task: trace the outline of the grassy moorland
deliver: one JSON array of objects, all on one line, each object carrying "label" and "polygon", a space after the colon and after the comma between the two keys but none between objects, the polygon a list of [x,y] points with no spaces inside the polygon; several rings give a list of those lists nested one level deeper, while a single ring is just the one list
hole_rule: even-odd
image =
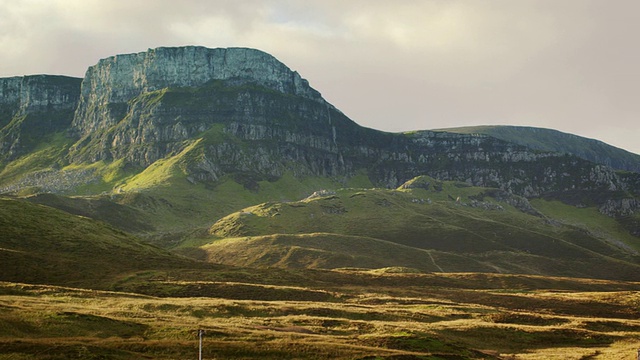
[{"label": "grassy moorland", "polygon": [[[402,269],[333,271],[305,271],[282,276],[282,272],[266,269],[261,276],[244,268],[207,273],[198,272],[140,273],[123,280],[118,287],[146,293],[96,291],[52,286],[0,283],[0,359],[174,359],[197,358],[197,329],[205,329],[203,358],[212,359],[562,359],[631,359],[635,354],[640,328],[640,283],[634,283],[526,276],[467,274],[424,274],[402,273]],[[307,286],[300,288],[300,277],[306,279]]]}]

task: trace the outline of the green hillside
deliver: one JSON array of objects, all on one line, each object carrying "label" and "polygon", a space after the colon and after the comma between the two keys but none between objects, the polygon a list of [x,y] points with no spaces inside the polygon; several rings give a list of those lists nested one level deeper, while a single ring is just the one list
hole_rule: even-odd
[{"label": "green hillside", "polygon": [[571,154],[593,162],[606,165],[615,169],[640,172],[640,155],[623,150],[594,139],[590,139],[550,129],[519,126],[472,126],[466,127],[440,129],[436,130],[462,134],[483,134],[506,141],[526,146],[533,149]]},{"label": "green hillside", "polygon": [[6,281],[79,286],[84,286],[92,288],[103,287],[112,282],[114,278],[129,272],[147,269],[160,269],[193,266],[192,261],[178,257],[156,247],[144,243],[128,234],[91,219],[74,215],[48,207],[9,197],[0,197],[0,281]]},{"label": "green hillside", "polygon": [[[214,126],[188,142],[183,151],[155,162],[146,169],[132,166],[121,160],[108,163],[101,161],[88,164],[69,164],[63,153],[71,144],[69,139],[62,134],[55,134],[49,142],[43,142],[37,150],[21,157],[0,169],[0,183],[4,184],[6,193],[20,188],[19,194],[31,201],[102,221],[127,232],[145,236],[148,240],[167,247],[194,228],[210,226],[216,219],[248,206],[270,200],[289,201],[301,198],[320,188],[344,186],[372,186],[366,175],[357,175],[347,181],[321,177],[295,176],[289,172],[277,179],[260,179],[247,174],[226,175],[215,181],[195,181],[187,170],[197,165],[202,158],[204,149],[222,138],[232,141],[240,141],[223,133],[221,126]],[[61,193],[48,193],[47,182],[55,187],[69,189]]]},{"label": "green hillside", "polygon": [[[351,266],[370,268],[390,266],[405,266],[427,271],[479,271],[559,275],[604,278],[638,279],[638,241],[612,220],[603,215],[595,216],[602,220],[592,232],[590,228],[552,220],[529,206],[527,201],[519,197],[501,198],[496,190],[472,187],[462,183],[442,182],[422,176],[397,190],[371,189],[345,189],[321,192],[301,201],[281,203],[266,203],[244,209],[221,219],[210,228],[210,240],[199,240],[210,243],[202,247],[210,260],[229,264],[249,266],[280,266],[333,268]],[[551,215],[550,206],[543,209]],[[569,214],[574,210],[565,208]]]},{"label": "green hillside", "polygon": [[308,268],[324,269],[347,268],[364,268],[375,269],[394,268],[402,272],[440,272],[444,271],[436,262],[466,264],[467,271],[490,272],[496,271],[489,266],[468,257],[432,250],[425,250],[377,239],[328,233],[313,233],[309,234],[283,234],[224,239],[202,247],[206,254],[206,259],[211,262],[257,267]]}]

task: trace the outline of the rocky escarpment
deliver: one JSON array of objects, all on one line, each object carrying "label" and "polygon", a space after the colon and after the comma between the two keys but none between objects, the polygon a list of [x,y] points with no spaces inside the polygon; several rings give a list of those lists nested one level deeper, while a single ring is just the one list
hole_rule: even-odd
[{"label": "rocky escarpment", "polygon": [[360,127],[328,103],[297,74],[268,54],[252,49],[209,49],[197,47],[162,48],[138,54],[122,55],[105,59],[89,69],[82,86],[82,94],[72,127],[82,138],[72,149],[71,160],[78,162],[121,159],[143,168],[160,159],[180,153],[192,138],[214,138],[200,144],[194,161],[186,165],[190,180],[199,181],[215,181],[225,175],[239,173],[254,179],[274,179],[291,170],[296,176],[324,176],[347,178],[364,168],[374,183],[393,188],[416,176],[426,174],[446,180],[457,180],[480,186],[494,187],[529,197],[552,191],[582,188],[611,190],[625,186],[613,172],[580,159],[557,153],[538,151],[487,136],[424,131],[411,134],[390,134]]},{"label": "rocky escarpment", "polygon": [[466,134],[485,134],[506,141],[526,146],[530,148],[545,151],[572,154],[581,158],[616,169],[636,172],[640,172],[640,155],[634,154],[599,141],[561,132],[556,130],[521,126],[476,126],[447,129],[444,131]]},{"label": "rocky escarpment", "polygon": [[119,55],[104,59],[88,69],[82,84],[82,94],[74,120],[74,127],[83,137],[93,132],[106,129],[121,120],[127,112],[129,101],[143,94],[166,88],[199,86],[213,80],[226,80],[240,84],[250,82],[283,93],[321,101],[320,94],[309,87],[308,83],[298,73],[291,70],[272,56],[258,50],[243,48],[222,48],[212,49],[201,47],[181,47],[177,48],[158,48],[135,54]]},{"label": "rocky escarpment", "polygon": [[[551,193],[577,191],[629,193],[628,199],[636,198],[640,192],[640,175],[618,173],[611,169],[568,154],[538,150],[485,135],[461,134],[428,131],[400,134],[387,133],[361,127],[329,104],[296,73],[270,55],[257,50],[241,48],[213,49],[199,47],[159,48],[136,54],[119,55],[102,60],[88,70],[78,92],[79,79],[52,77],[29,77],[6,80],[3,84],[3,109],[13,119],[19,114],[45,114],[78,140],[66,156],[75,164],[86,164],[102,160],[107,164],[116,160],[135,169],[144,169],[156,161],[181,154],[180,168],[191,182],[215,182],[225,176],[230,176],[254,190],[258,180],[277,179],[287,172],[299,177],[312,176],[330,177],[339,181],[364,172],[375,185],[394,188],[418,175],[428,175],[437,179],[462,181],[468,184],[493,188],[527,197],[535,197]],[[48,169],[35,177],[25,176],[31,186],[56,176],[55,170]],[[11,154],[24,142],[5,135],[2,146]],[[59,182],[47,180],[49,184],[66,184],[65,191],[74,184],[72,180]],[[596,204],[608,209],[619,204],[606,205],[606,198]],[[44,79],[57,86],[46,87]],[[18,131],[19,138],[23,138],[24,131]],[[74,108],[73,121],[69,120]]]},{"label": "rocky escarpment", "polygon": [[[357,125],[342,115],[330,105],[313,99],[281,93],[253,83],[239,84],[234,81],[213,80],[197,87],[167,88],[145,93],[130,100],[125,116],[116,124],[104,130],[98,130],[77,143],[72,154],[77,161],[87,161],[125,159],[130,163],[145,167],[157,160],[182,151],[187,140],[211,134],[213,128],[223,127],[226,135],[248,140],[268,140],[274,142],[292,142],[328,151],[335,151],[338,141],[344,143],[350,140],[345,138],[337,139],[335,134],[343,128],[359,129]],[[332,117],[341,116],[340,125],[331,121]],[[227,152],[231,143],[215,150]]]},{"label": "rocky escarpment", "polygon": [[13,159],[33,148],[44,136],[61,131],[66,131],[70,124],[79,99],[81,79],[62,76],[36,75],[32,76],[5,78],[0,79],[0,162]]},{"label": "rocky escarpment", "polygon": [[409,179],[424,174],[447,180],[457,180],[480,186],[495,187],[529,197],[552,191],[560,191],[577,188],[613,190],[624,186],[615,173],[608,168],[562,154],[536,151],[486,136],[452,134],[426,131],[410,134],[390,134],[360,127],[330,105],[312,99],[280,93],[256,84],[240,84],[214,80],[197,87],[169,88],[148,92],[129,101],[128,110],[123,119],[97,137],[77,144],[77,152],[90,161],[123,159],[140,167],[145,167],[160,159],[177,154],[184,150],[189,139],[204,138],[193,161],[186,165],[190,179],[197,181],[216,181],[225,175],[238,174],[245,178],[260,179],[277,179],[289,170],[296,176],[323,176],[347,178],[364,168],[374,183],[387,187],[395,187]]}]

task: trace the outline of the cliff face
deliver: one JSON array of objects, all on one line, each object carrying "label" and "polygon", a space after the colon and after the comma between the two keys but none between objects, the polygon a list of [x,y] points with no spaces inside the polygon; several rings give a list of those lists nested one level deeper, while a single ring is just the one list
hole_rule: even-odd
[{"label": "cliff face", "polygon": [[128,102],[140,95],[169,87],[197,87],[213,80],[227,80],[239,83],[251,82],[281,93],[295,95],[314,100],[321,101],[320,94],[311,88],[306,81],[272,56],[257,50],[244,48],[212,49],[201,47],[181,47],[177,48],[158,48],[135,54],[119,55],[101,60],[98,64],[89,68],[82,84],[82,95],[73,122],[74,128],[83,136],[97,130],[103,130],[116,123],[126,114]]},{"label": "cliff face", "polygon": [[32,113],[65,110],[75,110],[79,99],[81,79],[63,76],[41,75],[5,78],[0,78],[0,105],[3,109],[2,118],[3,122],[9,117],[25,115]]},{"label": "cliff face", "polygon": [[80,85],[81,79],[62,76],[37,75],[31,76],[4,78],[0,79],[0,161],[12,159],[27,152],[45,136],[52,133],[67,130],[73,117],[73,113],[77,105],[80,93]]},{"label": "cliff face", "polygon": [[[267,133],[275,136],[271,140],[281,140],[285,137],[299,136],[308,137],[307,141],[316,145],[325,142],[329,145],[333,143],[333,132],[328,112],[337,112],[329,105],[316,99],[281,93],[251,82],[242,83],[237,80],[212,80],[199,87],[172,87],[143,93],[129,100],[124,113],[114,126],[94,130],[82,138],[74,148],[71,156],[77,161],[113,160],[123,158],[132,163],[144,167],[159,159],[178,152],[185,147],[184,141],[201,135],[217,124],[227,126],[229,134],[252,137],[260,137]],[[352,127],[358,127],[354,122],[348,121]]]}]

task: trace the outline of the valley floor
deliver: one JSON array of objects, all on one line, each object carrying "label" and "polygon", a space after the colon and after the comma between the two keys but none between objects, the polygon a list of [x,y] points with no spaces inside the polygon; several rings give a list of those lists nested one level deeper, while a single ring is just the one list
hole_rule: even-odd
[{"label": "valley floor", "polygon": [[[342,279],[339,285],[317,287],[303,288],[288,286],[236,282],[148,279],[143,274],[127,287],[139,292],[114,292],[0,282],[0,359],[174,359],[197,358],[198,350],[197,330],[204,329],[203,359],[571,359],[634,359],[640,344],[640,283],[634,283],[476,274],[418,275],[334,271],[317,275]],[[159,292],[164,289],[163,297],[139,294]]]}]

